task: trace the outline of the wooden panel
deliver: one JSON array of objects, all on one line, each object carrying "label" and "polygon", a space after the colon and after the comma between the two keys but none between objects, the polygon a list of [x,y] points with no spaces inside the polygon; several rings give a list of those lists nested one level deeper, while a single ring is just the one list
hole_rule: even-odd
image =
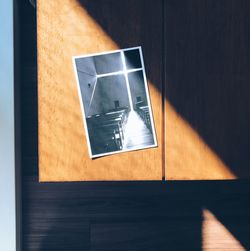
[{"label": "wooden panel", "polygon": [[[171,219],[156,221],[158,220],[150,221],[144,220],[143,222],[139,221],[135,223],[134,221],[129,222],[105,223],[92,224],[91,229],[91,250],[95,251],[122,250],[131,250],[162,251],[166,250],[166,247],[171,247],[171,250],[185,250],[188,246],[190,250],[199,250],[201,245],[199,236],[200,234],[200,220],[199,217],[188,220],[184,220],[181,222],[176,222],[174,227]],[[185,241],[180,241],[179,236],[185,236]],[[171,225],[171,227],[167,226]]]},{"label": "wooden panel", "polygon": [[[57,183],[39,183],[37,176],[38,167],[37,136],[37,108],[36,39],[36,21],[35,11],[27,0],[20,0],[21,50],[21,100],[22,172],[22,207],[23,251],[82,250],[86,251],[95,250],[121,251],[134,250],[214,250],[241,250],[243,245],[245,250],[250,250],[249,230],[250,226],[250,185],[249,181],[238,180],[234,181],[171,181],[166,183],[162,182],[79,182]],[[226,233],[214,226],[215,218],[228,232]],[[232,3],[228,0],[224,2],[226,7]],[[232,238],[241,243],[236,245],[237,241],[233,243]],[[214,217],[207,214],[208,210]],[[238,5],[242,1],[235,1]],[[182,10],[184,15],[187,10]],[[241,61],[245,58],[241,55]],[[113,238],[114,233],[117,238]]]},{"label": "wooden panel", "polygon": [[171,180],[187,179],[192,180],[197,179],[201,180],[208,179],[230,179],[250,177],[249,160],[250,140],[249,127],[250,121],[249,82],[250,78],[249,71],[250,64],[249,55],[250,49],[248,45],[249,37],[248,27],[249,23],[248,17],[250,9],[250,4],[246,1],[176,1],[168,0],[165,5],[165,91],[166,96],[165,105],[165,161],[166,179]]},{"label": "wooden panel", "polygon": [[[162,180],[162,128],[161,65],[162,29],[161,0],[148,0],[146,5],[143,0],[118,2],[114,0],[104,1],[88,1],[66,0],[46,1],[38,0],[37,4],[38,50],[38,106],[39,128],[39,175],[40,181],[69,181],[92,180]],[[137,46],[142,45],[145,58],[145,65],[150,82],[149,86],[159,148],[119,154],[92,160],[88,154],[75,78],[72,66],[71,56],[99,52],[121,48]]]}]

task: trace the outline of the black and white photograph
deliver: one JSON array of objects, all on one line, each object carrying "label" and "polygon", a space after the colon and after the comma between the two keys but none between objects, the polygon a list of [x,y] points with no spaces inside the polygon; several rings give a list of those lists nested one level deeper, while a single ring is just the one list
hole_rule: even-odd
[{"label": "black and white photograph", "polygon": [[143,149],[157,146],[156,136],[146,76],[141,46],[119,50],[96,54],[77,56],[73,56],[73,62],[76,78],[84,124],[87,140],[90,157],[94,158],[116,153]]}]

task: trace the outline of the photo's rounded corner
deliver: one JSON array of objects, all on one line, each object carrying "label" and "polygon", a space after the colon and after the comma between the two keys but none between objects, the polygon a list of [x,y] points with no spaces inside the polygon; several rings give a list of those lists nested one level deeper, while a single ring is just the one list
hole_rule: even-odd
[{"label": "photo's rounded corner", "polygon": [[142,46],[140,45],[136,46],[125,48],[119,50],[122,51],[127,51],[134,50],[138,49],[142,51]]},{"label": "photo's rounded corner", "polygon": [[76,59],[78,59],[82,57],[77,55],[73,55],[72,54],[71,59],[74,65],[76,65]]}]

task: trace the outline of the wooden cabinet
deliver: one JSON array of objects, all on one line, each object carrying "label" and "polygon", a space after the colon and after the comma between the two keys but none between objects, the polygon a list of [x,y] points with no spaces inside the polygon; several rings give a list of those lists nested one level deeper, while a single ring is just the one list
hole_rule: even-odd
[{"label": "wooden cabinet", "polygon": [[[39,142],[39,163],[40,181],[115,180],[196,180],[249,178],[249,160],[247,156],[250,147],[249,122],[250,103],[247,96],[249,91],[247,66],[250,62],[246,56],[248,51],[246,33],[247,25],[243,20],[248,13],[235,3],[235,9],[216,2],[200,3],[193,1],[169,1],[153,0],[121,1],[109,0],[105,1],[69,0],[47,2],[38,0],[37,4],[38,72]],[[71,60],[72,56],[100,52],[122,48],[132,47],[142,45],[158,142],[158,148],[119,154],[91,160],[88,155],[86,140],[83,128],[77,89]]]},{"label": "wooden cabinet", "polygon": [[[249,72],[248,19],[250,8],[249,1],[222,0],[200,1],[193,0],[131,1],[90,0],[81,3],[74,0],[74,8],[86,14],[89,21],[83,21],[78,29],[87,29],[88,36],[95,36],[90,28],[97,27],[102,31],[94,42],[79,35],[79,43],[70,31],[77,27],[65,25],[65,8],[72,5],[70,1],[37,1],[37,25],[35,10],[27,0],[19,0],[20,48],[20,92],[21,102],[20,111],[21,125],[22,195],[22,246],[23,250],[151,250],[221,250],[221,248],[236,250],[250,250],[249,234],[250,208],[249,198],[250,192],[249,180],[226,181],[172,181],[178,179],[222,179],[231,177],[231,172],[237,177],[247,177],[249,142],[249,115],[248,86]],[[155,117],[159,119],[157,123],[157,138],[161,140],[159,149],[138,152],[126,155],[121,154],[114,156],[115,160],[125,162],[123,179],[161,179],[163,172],[161,167],[166,167],[166,178],[171,182],[64,182],[58,183],[38,181],[38,157],[44,162],[43,168],[49,174],[55,171],[54,181],[61,165],[77,176],[79,162],[71,161],[82,157],[83,151],[77,150],[75,155],[75,144],[84,148],[84,139],[81,116],[78,112],[78,97],[75,98],[75,79],[67,86],[68,92],[57,87],[65,84],[64,79],[54,85],[55,89],[45,89],[53,82],[40,81],[46,77],[54,78],[53,68],[63,60],[67,66],[61,65],[64,76],[68,76],[72,64],[66,62],[67,52],[71,62],[71,44],[84,44],[82,51],[88,53],[92,45],[93,52],[134,45],[142,45]],[[38,156],[38,118],[37,110],[41,113],[48,111],[46,118],[59,123],[58,131],[52,132],[56,125],[46,122],[51,140],[44,157]],[[67,131],[58,117],[49,118],[63,111],[56,111],[59,98],[63,100],[64,117],[75,118],[74,122],[65,121],[75,130]],[[133,177],[127,176],[138,161],[145,163],[147,154],[152,157],[147,159],[151,171],[148,176],[144,173],[132,171]],[[75,135],[76,142],[70,139],[71,151],[65,155],[65,141],[53,141],[59,132],[68,139],[70,134]],[[36,27],[38,31],[38,57],[46,59],[47,65],[38,64],[39,77],[37,82],[37,72]],[[113,173],[115,169],[114,158],[110,156],[108,160],[97,160],[106,163],[105,169],[108,173],[110,164]],[[51,33],[46,35],[47,31],[60,26],[56,40]],[[74,23],[74,14],[68,11],[67,22]],[[40,93],[49,90],[57,95],[48,94],[41,99]],[[59,46],[65,39],[69,39],[67,46]],[[119,166],[116,178],[123,175]],[[83,178],[85,162],[83,160],[81,174]],[[102,34],[109,34],[103,44]],[[50,153],[54,157],[58,151],[60,158],[50,158]],[[229,173],[215,170],[225,170],[226,165]],[[46,54],[44,50],[51,50],[52,54]],[[165,102],[163,111],[160,99]],[[39,115],[39,132],[42,120]],[[91,161],[86,153],[86,163]],[[69,100],[64,100],[65,96],[73,98]],[[71,115],[72,105],[76,108]],[[60,163],[65,156],[66,163]],[[65,180],[70,176],[60,177]],[[39,74],[43,69],[44,75]]]}]

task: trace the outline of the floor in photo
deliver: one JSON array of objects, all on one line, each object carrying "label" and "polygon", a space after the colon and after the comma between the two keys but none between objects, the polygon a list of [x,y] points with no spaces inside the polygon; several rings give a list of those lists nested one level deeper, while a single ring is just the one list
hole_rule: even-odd
[{"label": "floor in photo", "polygon": [[142,148],[149,145],[153,145],[154,143],[154,139],[152,134],[142,119],[135,111],[131,111],[128,116],[128,119],[124,129],[124,149],[137,148]]}]

